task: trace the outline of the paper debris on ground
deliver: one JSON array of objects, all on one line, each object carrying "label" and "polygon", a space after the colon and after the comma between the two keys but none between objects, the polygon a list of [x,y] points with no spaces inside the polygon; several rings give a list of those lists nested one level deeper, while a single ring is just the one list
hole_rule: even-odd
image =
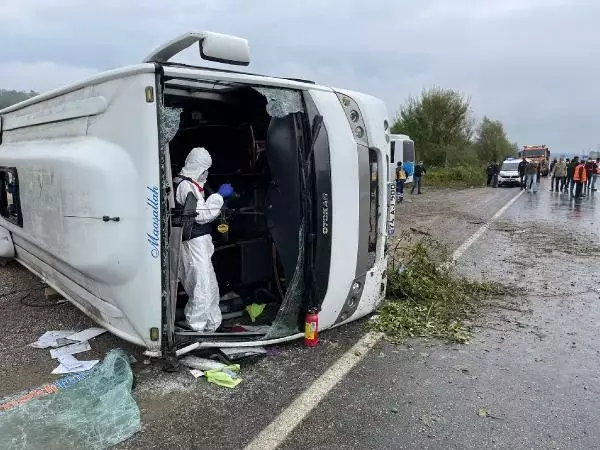
[{"label": "paper debris on ground", "polygon": [[50,354],[53,359],[57,358],[64,355],[70,355],[79,353],[91,350],[91,345],[87,342],[78,342],[80,343],[73,344],[55,349],[50,350]]},{"label": "paper debris on ground", "polygon": [[197,379],[198,378],[204,375],[204,372],[200,370],[196,369],[189,369],[189,370],[193,377]]},{"label": "paper debris on ground", "polygon": [[58,345],[52,346],[55,348],[60,347],[66,345],[74,344],[78,342],[78,341],[67,339],[69,338],[59,338],[56,340],[56,344]]},{"label": "paper debris on ground", "polygon": [[87,341],[96,337],[106,332],[105,328],[91,328],[84,330],[77,333],[66,336],[70,340],[81,342]]},{"label": "paper debris on ground", "polygon": [[[92,369],[95,365],[99,363],[99,360],[92,360],[88,361],[78,361],[79,365],[73,368],[69,368],[61,362],[58,367],[54,369],[51,373],[54,374],[64,374],[82,372]],[[72,356],[70,355],[64,355],[67,356]],[[77,361],[74,357],[73,359]]]},{"label": "paper debris on ground", "polygon": [[68,355],[62,355],[57,358],[60,364],[66,368],[70,370],[80,367],[84,364],[73,356],[74,355],[70,355],[66,354]]},{"label": "paper debris on ground", "polygon": [[38,340],[30,345],[32,347],[42,349],[61,346],[57,341],[65,339],[68,337],[78,332],[77,331],[71,330],[57,330],[55,331],[48,331],[38,338]]}]

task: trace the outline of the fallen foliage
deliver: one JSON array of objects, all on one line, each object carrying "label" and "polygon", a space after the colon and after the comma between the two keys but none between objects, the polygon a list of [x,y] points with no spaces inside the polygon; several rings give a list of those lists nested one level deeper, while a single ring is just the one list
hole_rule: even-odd
[{"label": "fallen foliage", "polygon": [[370,321],[370,327],[376,331],[383,332],[389,340],[395,343],[403,342],[406,338],[415,336],[440,339],[450,342],[464,343],[469,341],[471,334],[464,321],[473,315],[483,300],[506,294],[509,289],[497,283],[473,281],[457,274],[452,264],[448,264],[448,253],[443,245],[431,239],[427,239],[396,250],[388,271],[387,298],[378,310],[378,314]]}]

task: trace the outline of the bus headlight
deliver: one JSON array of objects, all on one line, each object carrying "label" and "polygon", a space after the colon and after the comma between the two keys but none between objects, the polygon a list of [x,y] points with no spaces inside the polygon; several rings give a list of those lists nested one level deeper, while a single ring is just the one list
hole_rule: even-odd
[{"label": "bus headlight", "polygon": [[349,96],[341,93],[336,93],[345,113],[355,139],[358,143],[366,147],[369,147],[368,137],[365,124],[359,107],[355,100]]}]

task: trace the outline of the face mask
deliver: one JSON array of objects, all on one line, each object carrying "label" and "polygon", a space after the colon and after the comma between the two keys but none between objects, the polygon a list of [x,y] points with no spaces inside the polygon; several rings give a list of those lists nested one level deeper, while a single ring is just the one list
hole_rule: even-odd
[{"label": "face mask", "polygon": [[199,176],[197,181],[200,183],[202,183],[206,182],[208,176],[208,172],[206,171],[205,171]]}]

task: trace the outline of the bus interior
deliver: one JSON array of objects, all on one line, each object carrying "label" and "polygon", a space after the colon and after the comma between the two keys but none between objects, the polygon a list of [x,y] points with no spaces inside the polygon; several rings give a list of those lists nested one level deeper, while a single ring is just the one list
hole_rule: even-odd
[{"label": "bus interior", "polygon": [[[190,150],[196,147],[205,147],[213,158],[205,188],[206,197],[216,191],[222,183],[232,183],[235,193],[225,204],[220,214],[213,223],[212,236],[215,249],[212,260],[219,286],[222,323],[216,333],[194,333],[206,335],[214,334],[236,336],[244,334],[259,337],[276,334],[271,327],[275,322],[286,322],[287,330],[299,327],[299,308],[302,301],[302,289],[297,288],[302,256],[302,203],[301,174],[304,169],[305,131],[301,94],[297,91],[269,88],[258,88],[240,84],[208,83],[172,80],[166,84],[164,92],[164,108],[180,113],[177,132],[169,143],[170,179],[179,173]],[[179,283],[175,321],[175,333],[189,334],[183,313],[188,296]],[[261,314],[255,318],[245,309],[252,305]],[[277,318],[287,314],[287,320]]]}]

